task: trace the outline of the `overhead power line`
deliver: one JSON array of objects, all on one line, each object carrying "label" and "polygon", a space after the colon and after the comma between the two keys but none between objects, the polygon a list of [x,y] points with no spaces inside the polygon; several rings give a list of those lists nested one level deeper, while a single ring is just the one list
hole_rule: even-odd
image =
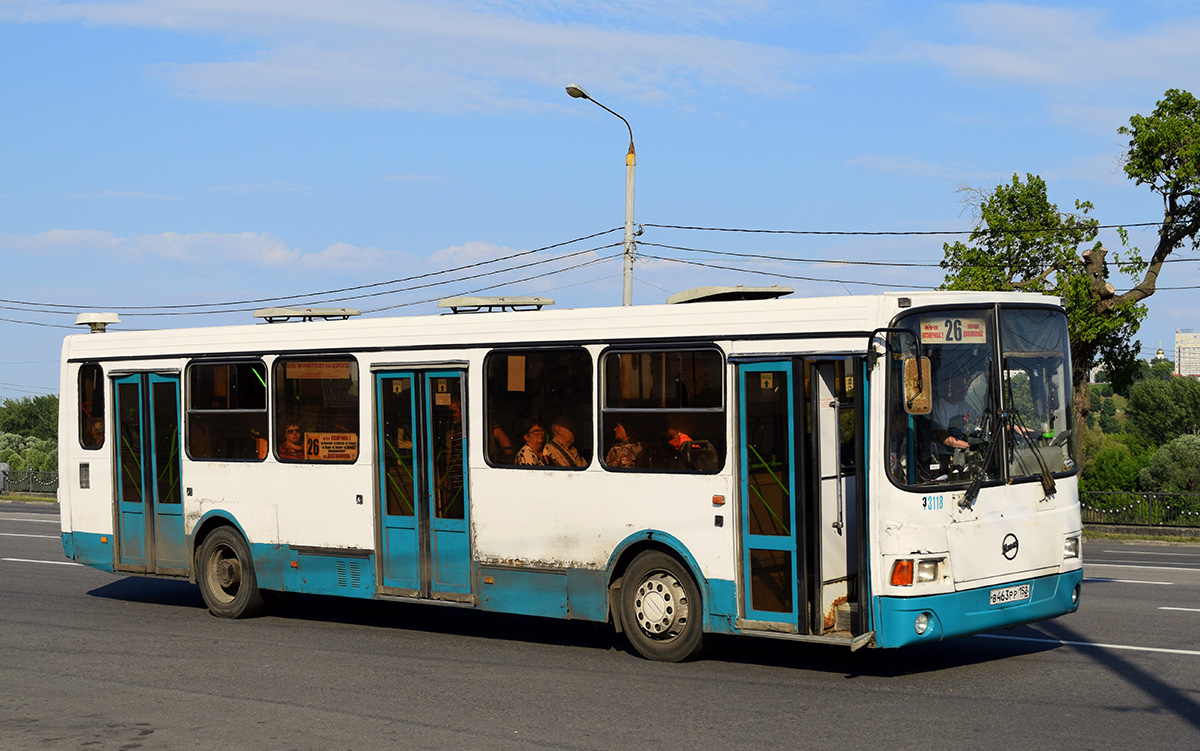
[{"label": "overhead power line", "polygon": [[[743,228],[732,228],[674,225],[644,223],[640,226],[668,229],[718,232],[762,234],[805,235],[814,236],[961,236],[988,231],[977,229],[972,230],[894,231],[829,231],[807,230],[778,230]],[[1113,229],[1133,227],[1161,226],[1163,222],[1143,222],[1126,224],[1094,225],[1093,229]],[[1080,227],[1073,230],[1064,230],[1060,228],[1038,228],[1007,230],[1016,233],[1030,233],[1056,231],[1076,231],[1090,227]]]}]

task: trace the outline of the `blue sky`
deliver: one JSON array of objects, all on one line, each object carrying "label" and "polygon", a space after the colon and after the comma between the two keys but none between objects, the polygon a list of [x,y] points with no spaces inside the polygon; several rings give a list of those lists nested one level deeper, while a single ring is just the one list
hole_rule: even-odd
[{"label": "blue sky", "polygon": [[[634,303],[659,303],[676,291],[707,284],[783,284],[809,296],[938,286],[944,236],[765,234],[670,229],[652,225],[796,231],[897,232],[964,231],[974,226],[961,187],[990,188],[1016,174],[1041,174],[1060,209],[1090,199],[1102,225],[1158,221],[1163,211],[1156,195],[1124,178],[1120,162],[1126,142],[1116,131],[1135,113],[1149,114],[1168,87],[1200,93],[1200,5],[1191,0],[1074,3],[913,3],[817,0],[611,0],[602,4],[555,1],[253,0],[76,1],[0,0],[0,299],[0,399],[56,392],[58,349],[79,307],[121,311],[124,329],[250,323],[251,300],[298,295],[297,302],[356,306],[374,316],[436,312],[431,300],[465,293],[551,296],[563,307],[620,304],[619,230],[577,243],[497,260],[618,228],[624,223],[626,129],[615,117],[563,91],[573,81],[631,122],[638,152],[635,222],[646,225],[635,270]],[[1196,288],[1158,291],[1140,337],[1148,357],[1161,341],[1169,353],[1176,328],[1200,328]],[[1200,285],[1200,262],[1173,263],[1159,284],[1176,288]],[[203,315],[144,315],[176,305],[216,304]],[[1152,230],[1133,230],[1133,243],[1149,249]],[[855,266],[834,261],[877,261],[925,265]]]}]

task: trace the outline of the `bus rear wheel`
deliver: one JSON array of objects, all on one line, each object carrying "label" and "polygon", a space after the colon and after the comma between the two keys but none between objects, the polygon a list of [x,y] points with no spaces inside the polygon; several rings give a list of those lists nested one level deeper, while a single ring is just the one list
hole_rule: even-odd
[{"label": "bus rear wheel", "polygon": [[212,531],[205,539],[198,558],[197,577],[202,596],[211,613],[219,617],[232,618],[250,617],[261,613],[266,605],[263,595],[259,589],[248,545],[238,532],[224,525]]},{"label": "bus rear wheel", "polygon": [[655,551],[639,554],[624,573],[621,588],[621,617],[624,631],[634,649],[648,659],[671,662],[687,660],[699,654],[703,645],[703,622],[699,589],[686,567],[676,559],[664,553]]}]

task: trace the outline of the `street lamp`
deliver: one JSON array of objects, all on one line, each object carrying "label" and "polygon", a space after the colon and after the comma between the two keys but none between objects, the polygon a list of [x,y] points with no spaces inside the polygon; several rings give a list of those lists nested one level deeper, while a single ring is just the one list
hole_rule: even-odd
[{"label": "street lamp", "polygon": [[630,140],[626,158],[627,171],[625,212],[624,249],[623,294],[622,305],[632,306],[632,278],[635,249],[633,222],[634,190],[634,172],[636,160],[632,129],[627,120],[619,114],[595,100],[581,87],[576,84],[566,86],[567,93],[574,98],[587,99],[621,120],[628,127]]}]

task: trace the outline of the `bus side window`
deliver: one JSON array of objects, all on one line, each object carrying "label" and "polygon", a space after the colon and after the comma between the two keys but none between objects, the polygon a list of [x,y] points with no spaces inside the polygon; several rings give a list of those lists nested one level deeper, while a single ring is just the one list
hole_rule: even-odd
[{"label": "bus side window", "polygon": [[266,458],[268,430],[265,365],[260,361],[226,362],[201,362],[192,362],[187,371],[187,417],[186,432],[188,453],[191,458],[199,460],[213,459],[258,461]]},{"label": "bus side window", "polygon": [[604,451],[604,465],[611,469],[686,472],[717,472],[724,466],[726,425],[723,392],[723,356],[715,349],[690,350],[611,351],[604,354],[601,437]]},{"label": "bus side window", "polygon": [[88,449],[100,449],[104,443],[104,384],[101,366],[94,363],[86,363],[79,368],[79,439],[82,447]]},{"label": "bus side window", "polygon": [[[589,464],[593,455],[592,356],[584,349],[575,347],[563,349],[543,349],[496,351],[489,354],[485,364],[485,424],[488,462],[499,466],[581,468]],[[530,421],[545,431],[544,440],[536,441],[537,447],[521,452],[526,443],[524,435]]]},{"label": "bus side window", "polygon": [[359,381],[357,360],[347,357],[279,359],[274,364],[274,395],[275,457],[283,462],[352,463],[357,460],[359,452]]}]

